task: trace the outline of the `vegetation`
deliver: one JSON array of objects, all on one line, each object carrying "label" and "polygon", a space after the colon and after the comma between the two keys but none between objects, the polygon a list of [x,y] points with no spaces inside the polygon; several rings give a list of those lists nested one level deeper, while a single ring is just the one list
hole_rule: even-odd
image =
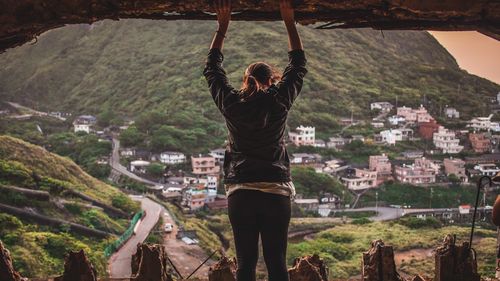
[{"label": "vegetation", "polygon": [[[363,195],[360,200],[360,204],[366,206],[371,206],[375,205],[377,191],[378,195],[379,204],[410,206],[413,208],[427,208],[431,207],[436,208],[456,208],[461,204],[475,204],[476,188],[471,185],[434,186],[417,186],[390,181],[385,183],[376,189],[370,190]],[[491,206],[494,202],[499,191],[497,191],[487,193],[487,204]]]},{"label": "vegetation", "polygon": [[[24,188],[48,191],[53,200],[44,201],[29,199],[20,193],[2,190],[1,203],[19,207],[28,207],[35,213],[84,225],[96,229],[120,235],[126,228],[128,224],[128,218],[114,218],[83,200],[73,197],[64,191],[70,190],[80,192],[107,205],[113,206],[127,213],[132,213],[138,210],[138,205],[118,189],[102,182],[90,176],[69,159],[51,153],[42,148],[8,136],[0,136],[0,184],[12,185]],[[85,237],[67,231],[70,229],[64,226],[56,228],[31,224],[4,213],[0,213],[0,238],[13,253],[14,263],[24,276],[33,277],[44,277],[61,273],[63,269],[64,254],[69,250],[75,250],[84,249],[102,277],[106,275],[106,259],[104,255],[104,249],[110,241],[106,239],[97,239]]]},{"label": "vegetation", "polygon": [[[0,62],[4,67],[0,71],[0,96],[2,100],[11,100],[43,110],[55,110],[94,114],[100,117],[104,126],[118,117],[130,117],[138,120],[131,144],[147,146],[155,150],[172,149],[197,153],[222,145],[226,136],[222,118],[212,101],[202,74],[203,65],[215,23],[178,21],[121,20],[100,22],[90,25],[72,25],[45,33],[35,44],[8,50],[0,57]],[[438,116],[439,108],[448,105],[457,108],[465,118],[478,114],[487,114],[488,102],[500,89],[496,84],[469,74],[459,68],[452,56],[427,32],[411,31],[385,31],[383,36],[377,31],[366,29],[325,31],[299,25],[307,53],[309,71],[301,95],[290,114],[289,124],[292,128],[300,124],[315,125],[319,138],[325,139],[340,130],[339,118],[352,115],[359,120],[374,117],[369,113],[369,103],[377,100],[395,102],[396,96],[400,105],[417,106],[425,101],[432,114]],[[285,32],[281,23],[267,22],[235,22],[230,31],[231,36],[224,48],[226,70],[233,85],[238,89],[244,67],[257,60],[264,60],[282,69],[287,64]],[[370,129],[365,126],[365,134],[371,134]],[[147,138],[138,138],[143,133]]]},{"label": "vegetation", "polygon": [[302,194],[306,198],[322,196],[326,193],[334,194],[340,197],[344,196],[345,201],[349,202],[352,197],[346,188],[336,179],[328,175],[320,173],[316,173],[315,169],[308,167],[292,167],[291,173],[296,190],[296,194]]},{"label": "vegetation", "polygon": [[[346,278],[360,274],[360,264],[362,253],[370,248],[371,240],[381,239],[388,245],[392,245],[397,252],[415,249],[428,249],[436,247],[447,233],[457,234],[458,241],[467,241],[471,229],[463,227],[439,227],[431,220],[423,221],[422,227],[417,228],[406,226],[408,220],[401,222],[370,223],[366,221],[358,224],[348,224],[340,226],[318,233],[314,239],[296,243],[289,244],[287,256],[288,262],[292,263],[295,257],[317,253],[325,260],[330,269],[330,278]],[[483,276],[494,276],[495,258],[495,231],[479,229],[476,233],[476,237],[480,238],[476,244],[475,248],[478,253],[479,270]],[[422,260],[411,258],[402,263],[399,268],[402,272],[412,274],[420,273],[429,276],[433,276],[434,262],[432,257],[428,257]]]}]

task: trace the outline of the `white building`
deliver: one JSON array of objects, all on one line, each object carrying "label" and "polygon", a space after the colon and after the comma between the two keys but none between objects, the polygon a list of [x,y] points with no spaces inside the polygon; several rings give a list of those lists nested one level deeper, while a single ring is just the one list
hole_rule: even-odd
[{"label": "white building", "polygon": [[382,122],[377,122],[373,121],[375,122],[371,122],[371,126],[375,128],[382,128],[384,127],[384,123]]},{"label": "white building", "polygon": [[376,171],[372,171],[360,169],[355,169],[355,175],[350,177],[342,177],[341,180],[346,186],[348,189],[353,190],[362,190],[371,188],[376,187],[377,181],[377,173]]},{"label": "white building", "polygon": [[446,107],[444,111],[445,116],[448,118],[453,118],[457,119],[460,118],[460,114],[459,111],[452,107]]},{"label": "white building", "polygon": [[122,148],[120,151],[120,156],[126,157],[130,157],[135,156],[135,154],[136,150],[133,148]]},{"label": "white building", "polygon": [[223,163],[224,161],[225,153],[225,149],[223,148],[217,148],[219,149],[214,149],[210,151],[209,155],[215,158],[215,160],[219,163]]},{"label": "white building", "polygon": [[297,127],[295,131],[293,132],[289,132],[289,138],[292,143],[297,146],[314,146],[315,144],[315,127],[308,126],[306,127],[302,126]]},{"label": "white building", "polygon": [[454,154],[458,153],[462,151],[464,147],[460,145],[459,144],[459,140],[460,139],[456,138],[455,132],[444,128],[445,127],[441,126],[437,129],[439,130],[433,134],[433,142],[436,147],[436,148],[440,149],[444,152],[442,153]]},{"label": "white building", "polygon": [[314,147],[323,148],[327,147],[326,146],[326,142],[324,140],[316,139],[315,142]]},{"label": "white building", "polygon": [[493,117],[493,114],[492,114],[487,117],[476,117],[469,121],[468,127],[469,127],[475,130],[490,130],[492,126],[491,118]]},{"label": "white building", "polygon": [[182,153],[181,152],[165,151],[160,154],[160,162],[166,164],[177,164],[186,162],[186,156]]},{"label": "white building", "polygon": [[293,155],[292,153],[291,162],[293,164],[310,164],[317,163],[321,161],[321,155],[317,154],[301,153],[294,153]]},{"label": "white building", "polygon": [[380,134],[382,141],[390,145],[395,145],[396,142],[404,140],[403,139],[403,135],[401,131],[397,129],[392,129],[388,130],[381,131]]},{"label": "white building", "polygon": [[144,173],[146,172],[146,168],[151,164],[149,161],[139,160],[135,160],[130,163],[130,170],[131,172],[140,173]]},{"label": "white building", "polygon": [[93,127],[96,123],[97,121],[96,117],[95,117],[91,115],[81,115],[76,118],[73,122],[74,130],[75,133],[80,132],[84,132],[89,133],[93,131]]},{"label": "white building", "polygon": [[348,143],[349,143],[349,140],[342,137],[330,137],[329,140],[326,145],[329,148],[335,148],[337,149],[342,147]]},{"label": "white building", "polygon": [[491,176],[489,177],[496,175],[500,170],[495,164],[478,164],[474,166],[474,169],[480,172],[481,174],[481,176]]},{"label": "white building", "polygon": [[393,106],[391,103],[387,102],[375,102],[370,104],[370,109],[373,110],[377,109],[383,112],[389,112],[392,110]]},{"label": "white building", "polygon": [[388,122],[392,125],[396,126],[402,123],[406,122],[406,121],[405,117],[398,115],[393,115],[388,118]]}]

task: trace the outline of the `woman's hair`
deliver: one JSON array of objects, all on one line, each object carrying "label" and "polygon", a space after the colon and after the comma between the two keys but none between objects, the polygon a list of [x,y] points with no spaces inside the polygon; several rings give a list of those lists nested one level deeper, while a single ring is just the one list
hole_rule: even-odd
[{"label": "woman's hair", "polygon": [[249,97],[251,96],[263,88],[263,85],[266,85],[271,78],[271,83],[275,83],[277,81],[281,78],[277,71],[273,67],[266,63],[262,62],[257,62],[249,65],[245,71],[243,78],[243,81],[241,89],[241,94],[245,97]]}]

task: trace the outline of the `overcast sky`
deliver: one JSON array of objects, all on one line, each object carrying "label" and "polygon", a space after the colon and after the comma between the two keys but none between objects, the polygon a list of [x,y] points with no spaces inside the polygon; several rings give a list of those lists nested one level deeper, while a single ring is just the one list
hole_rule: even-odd
[{"label": "overcast sky", "polygon": [[489,37],[473,31],[455,32],[441,32],[431,31],[430,33],[455,57],[460,67],[466,70],[470,73],[483,77],[500,84],[500,41],[498,41]]}]

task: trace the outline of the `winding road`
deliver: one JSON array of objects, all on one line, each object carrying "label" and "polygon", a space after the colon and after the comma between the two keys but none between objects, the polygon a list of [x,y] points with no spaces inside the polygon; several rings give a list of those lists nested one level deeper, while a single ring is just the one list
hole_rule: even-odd
[{"label": "winding road", "polygon": [[158,221],[163,209],[159,204],[151,200],[151,199],[140,196],[131,196],[133,200],[141,202],[141,208],[145,211],[145,215],[142,219],[136,233],[114,254],[109,258],[109,269],[110,277],[115,278],[129,278],[131,274],[131,263],[132,255],[135,254],[137,248],[137,244],[142,243],[147,237]]}]

